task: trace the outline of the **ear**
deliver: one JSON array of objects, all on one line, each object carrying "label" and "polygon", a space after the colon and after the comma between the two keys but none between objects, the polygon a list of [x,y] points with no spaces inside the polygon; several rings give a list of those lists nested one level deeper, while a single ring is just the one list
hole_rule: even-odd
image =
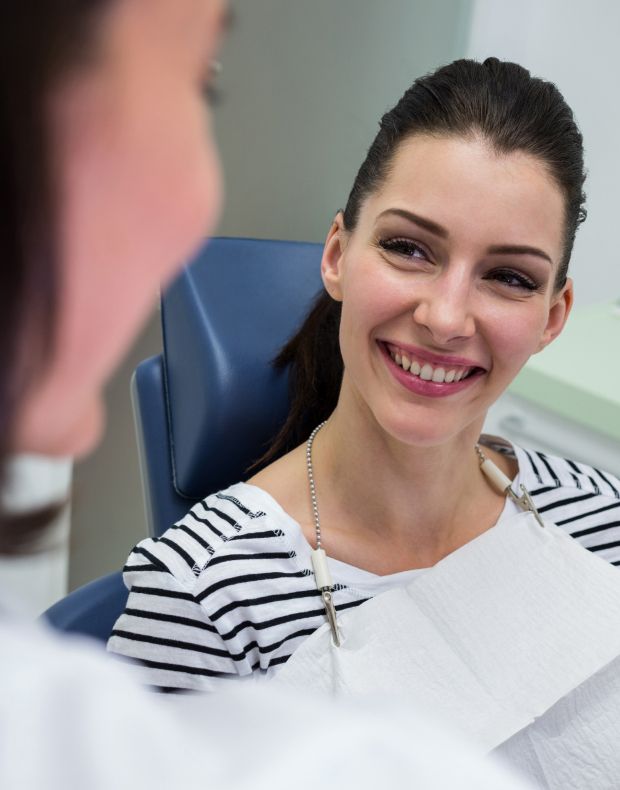
[{"label": "ear", "polygon": [[547,324],[544,331],[537,351],[540,351],[552,342],[560,334],[564,327],[572,308],[574,299],[573,284],[572,279],[568,278],[566,283],[559,293],[554,296],[550,308]]},{"label": "ear", "polygon": [[321,263],[321,273],[325,289],[332,298],[337,301],[342,301],[343,259],[347,241],[347,233],[344,228],[342,212],[338,212],[328,232],[324,247]]}]

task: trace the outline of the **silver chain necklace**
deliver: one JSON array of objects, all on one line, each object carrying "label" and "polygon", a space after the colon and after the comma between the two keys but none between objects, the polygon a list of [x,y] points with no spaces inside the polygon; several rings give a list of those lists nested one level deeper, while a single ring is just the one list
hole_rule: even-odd
[{"label": "silver chain necklace", "polygon": [[[339,630],[333,598],[333,585],[331,575],[327,563],[327,557],[321,543],[321,529],[312,460],[312,448],[315,437],[327,421],[323,421],[311,433],[306,444],[306,464],[314,522],[316,542],[316,548],[312,550],[311,557],[317,587],[322,597],[328,622],[330,627],[334,644],[339,647],[341,643]],[[529,493],[523,484],[519,485],[522,492],[521,497],[512,490],[512,482],[499,468],[493,461],[485,456],[478,442],[474,447],[478,456],[480,468],[492,487],[499,493],[510,498],[522,510],[531,511],[542,528],[544,523],[533,502]]]},{"label": "silver chain necklace", "polygon": [[312,455],[312,446],[317,433],[324,426],[326,421],[323,421],[314,429],[307,440],[306,449],[306,461],[308,478],[310,490],[310,494],[314,520],[316,541],[316,549],[321,548],[321,531],[316,491],[313,472]]},{"label": "silver chain necklace", "polygon": [[334,646],[339,647],[341,643],[335,608],[333,600],[333,584],[330,571],[327,562],[327,558],[321,544],[321,531],[312,460],[312,446],[317,433],[326,422],[322,422],[311,433],[306,445],[306,463],[315,528],[316,548],[312,551],[311,556],[316,585],[321,595],[325,609],[327,620],[330,626]]}]

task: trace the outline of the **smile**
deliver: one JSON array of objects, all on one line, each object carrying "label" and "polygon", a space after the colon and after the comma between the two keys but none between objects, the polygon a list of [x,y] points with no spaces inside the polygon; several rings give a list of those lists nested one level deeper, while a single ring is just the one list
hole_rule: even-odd
[{"label": "smile", "polygon": [[390,343],[380,343],[385,353],[395,365],[398,373],[397,377],[407,388],[425,395],[443,395],[459,391],[486,372],[482,367],[474,365],[467,365],[443,362],[434,364],[409,350],[403,349]]},{"label": "smile", "polygon": [[427,362],[417,360],[406,352],[399,349],[394,351],[392,347],[388,348],[391,357],[402,369],[426,381],[432,381],[436,383],[446,383],[457,382],[471,374],[477,367],[451,367],[448,369],[439,366],[434,367]]}]

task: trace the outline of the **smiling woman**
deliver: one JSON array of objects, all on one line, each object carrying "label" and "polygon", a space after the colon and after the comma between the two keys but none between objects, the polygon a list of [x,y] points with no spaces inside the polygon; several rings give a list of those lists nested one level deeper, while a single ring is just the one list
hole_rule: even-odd
[{"label": "smiling woman", "polygon": [[[609,561],[620,563],[620,543],[610,538],[620,506],[620,481],[580,463],[542,455],[481,434],[486,413],[530,357],[558,337],[570,312],[573,289],[567,270],[576,229],[584,215],[582,140],[571,112],[556,88],[516,65],[492,59],[484,62],[458,61],[416,81],[384,119],[356,179],[344,211],[338,213],[328,233],[321,265],[325,290],[298,333],[280,353],[278,364],[292,366],[292,406],[288,420],[256,475],[199,503],[160,540],[142,541],[129,558],[124,579],[131,591],[127,609],[114,627],[109,649],[141,661],[145,680],[160,687],[210,689],[226,678],[258,672],[271,676],[327,618],[335,631],[338,613],[408,581],[515,513],[518,504],[536,508]],[[525,486],[532,496],[519,502],[506,488]]]},{"label": "smiling woman", "polygon": [[348,232],[339,214],[328,237],[323,260],[324,279],[329,296],[343,304],[339,341],[346,368],[340,398],[363,398],[374,417],[391,436],[408,445],[436,447],[451,442],[475,444],[480,420],[533,352],[539,351],[561,331],[572,301],[572,285],[569,281],[557,290],[554,285],[563,255],[564,196],[547,171],[531,155],[520,152],[500,156],[482,136],[467,138],[417,134],[402,142],[394,156],[389,174],[382,186],[365,199],[354,230]]}]

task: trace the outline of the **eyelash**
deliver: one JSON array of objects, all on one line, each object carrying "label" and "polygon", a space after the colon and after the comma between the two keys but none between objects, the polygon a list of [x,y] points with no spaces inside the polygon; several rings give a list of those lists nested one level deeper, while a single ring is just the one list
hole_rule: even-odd
[{"label": "eyelash", "polygon": [[[421,253],[423,257],[415,256],[415,259],[431,261],[429,253],[419,244],[409,239],[401,238],[392,238],[388,239],[383,239],[378,242],[380,248],[389,253],[394,253],[409,259],[414,258],[414,253]],[[488,273],[490,277],[510,288],[525,290],[531,292],[539,290],[540,286],[534,280],[522,273],[509,269],[496,269]],[[516,281],[516,284],[510,284],[508,280]]]},{"label": "eyelash", "polygon": [[[512,288],[521,289],[531,292],[537,291],[540,287],[535,281],[523,274],[509,269],[501,269],[499,270],[495,270],[491,273],[497,281],[502,283]],[[509,279],[516,280],[518,284],[511,285],[506,281]]]},{"label": "eyelash", "polygon": [[409,239],[401,238],[380,239],[378,243],[380,247],[387,252],[393,252],[402,256],[412,258],[414,252],[421,252],[425,260],[430,260],[429,254],[427,252],[421,245]]}]

